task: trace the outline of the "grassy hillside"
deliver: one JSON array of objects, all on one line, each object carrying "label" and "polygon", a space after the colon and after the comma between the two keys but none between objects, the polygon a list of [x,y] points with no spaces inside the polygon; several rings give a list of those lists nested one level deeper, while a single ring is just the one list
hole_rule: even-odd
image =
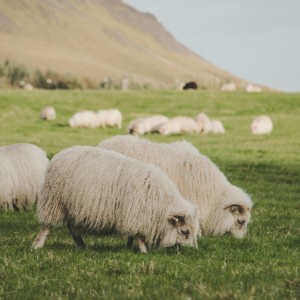
[{"label": "grassy hillside", "polygon": [[24,64],[30,69],[38,68],[44,71],[49,70],[61,73],[70,73],[80,79],[87,77],[93,80],[98,84],[106,77],[120,78],[127,76],[137,81],[148,82],[155,86],[162,86],[169,87],[175,84],[176,78],[182,81],[196,80],[201,87],[219,88],[225,81],[236,81],[241,88],[240,79],[210,64],[178,43],[151,14],[146,14],[136,11],[122,1],[94,0],[67,0],[63,1],[51,0],[38,1],[26,0],[10,1],[0,0],[0,61],[4,62],[6,58],[15,63]]},{"label": "grassy hillside", "polygon": [[[66,228],[58,227],[51,232],[44,249],[37,251],[30,248],[40,226],[35,211],[27,213],[0,212],[0,299],[238,299],[300,299],[300,259],[299,255],[300,235],[300,164],[299,159],[300,139],[299,132],[300,94],[263,93],[259,94],[213,92],[209,91],[180,93],[174,92],[149,91],[124,93],[111,91],[27,91],[0,90],[0,146],[23,142],[36,144],[46,150],[49,158],[65,148],[75,145],[96,145],[102,140],[118,134],[125,134],[125,128],[131,119],[160,113],[172,117],[177,115],[194,116],[202,111],[222,121],[226,131],[225,135],[203,135],[181,134],[164,137],[150,133],[146,137],[155,142],[170,142],[185,139],[193,144],[216,163],[232,183],[247,190],[255,203],[247,237],[241,240],[229,236],[219,237],[202,237],[198,239],[199,249],[182,248],[151,251],[145,255],[139,254],[137,244],[132,252],[126,249],[126,241],[119,238],[86,238],[87,251],[82,253],[76,251]],[[122,131],[114,128],[98,129],[72,129],[67,126],[67,121],[75,112],[86,109],[97,109],[118,108],[123,112],[124,121]],[[273,120],[274,130],[270,135],[256,136],[251,134],[249,128],[253,118],[263,114],[269,115]],[[52,104],[57,110],[57,120],[52,122],[39,120],[40,109]]]}]

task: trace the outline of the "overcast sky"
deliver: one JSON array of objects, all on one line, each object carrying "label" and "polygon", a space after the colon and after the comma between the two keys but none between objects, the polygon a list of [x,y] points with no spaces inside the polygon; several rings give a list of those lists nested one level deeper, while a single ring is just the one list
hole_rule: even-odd
[{"label": "overcast sky", "polygon": [[174,35],[177,40],[213,64],[240,77],[250,81],[273,87],[285,91],[291,92],[295,91],[300,92],[300,0],[173,0],[126,0],[124,1],[142,12],[150,12]]}]

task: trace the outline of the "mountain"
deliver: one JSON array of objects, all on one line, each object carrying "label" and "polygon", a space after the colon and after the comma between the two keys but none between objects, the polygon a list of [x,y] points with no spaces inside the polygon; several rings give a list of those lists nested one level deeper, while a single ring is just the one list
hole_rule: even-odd
[{"label": "mountain", "polygon": [[99,83],[106,77],[120,78],[125,76],[141,82],[148,82],[155,86],[162,86],[169,87],[180,81],[194,80],[203,87],[218,88],[225,82],[234,81],[240,86],[242,80],[212,65],[176,41],[174,37],[168,32],[164,28],[152,14],[139,12],[120,0],[0,0],[0,62],[8,59],[13,62],[23,64],[32,70],[38,68],[43,71],[49,70],[61,73],[69,73],[79,78],[89,78]]}]

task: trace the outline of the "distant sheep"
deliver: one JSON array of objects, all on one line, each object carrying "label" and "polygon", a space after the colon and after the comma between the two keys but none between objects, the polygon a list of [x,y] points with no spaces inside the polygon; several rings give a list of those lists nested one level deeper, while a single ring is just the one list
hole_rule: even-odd
[{"label": "distant sheep", "polygon": [[252,123],[250,127],[252,134],[268,134],[272,132],[273,128],[273,124],[271,119],[267,116],[259,116],[261,117],[257,117]]},{"label": "distant sheep", "polygon": [[139,119],[131,120],[130,122],[126,129],[126,131],[128,134],[132,134],[134,131],[133,132],[133,127],[142,120],[145,118],[137,118]]},{"label": "distant sheep", "polygon": [[252,203],[250,197],[241,189],[230,184],[224,175],[209,158],[200,154],[195,154],[173,148],[168,145],[158,144],[153,143],[147,140],[132,136],[115,136],[115,137],[102,141],[98,147],[116,151],[125,155],[154,165],[162,169],[176,185],[179,191],[185,199],[189,199],[197,208],[200,225],[203,234],[208,235],[222,235],[228,232],[232,233],[235,237],[243,237],[247,231],[247,225],[250,220],[250,211],[252,207]]},{"label": "distant sheep", "polygon": [[25,83],[23,87],[23,89],[28,91],[32,91],[34,88],[31,84],[27,83]]},{"label": "distant sheep", "polygon": [[224,134],[225,132],[225,130],[222,123],[220,122],[222,121],[216,120],[211,120],[212,129],[211,132],[215,134]]},{"label": "distant sheep", "polygon": [[199,154],[199,150],[191,143],[184,140],[183,141],[179,141],[172,143],[167,144],[163,144],[163,145],[167,145],[175,148],[182,151],[186,151],[191,153],[194,154]]},{"label": "distant sheep", "polygon": [[15,144],[8,146],[0,147],[0,209],[11,210],[18,210],[23,209],[26,211],[30,210],[36,201],[41,186],[44,180],[44,177],[49,161],[46,156],[46,152],[34,145],[28,144]]},{"label": "distant sheep", "polygon": [[77,113],[74,115],[72,117],[68,122],[69,126],[73,128],[79,127],[82,128],[84,127],[93,129],[99,127],[99,122],[97,114],[93,111],[83,111],[78,113]]},{"label": "distant sheep", "polygon": [[191,118],[178,116],[173,118],[159,126],[157,129],[160,134],[165,135],[190,132],[198,134],[201,130],[195,121]]},{"label": "distant sheep", "polygon": [[183,87],[183,90],[196,89],[198,88],[198,84],[197,86],[196,82],[190,82],[186,83]]},{"label": "distant sheep", "polygon": [[198,125],[201,129],[201,132],[205,134],[211,132],[212,128],[212,125],[210,120],[208,116],[204,113],[201,113],[195,117],[195,120]]},{"label": "distant sheep", "polygon": [[56,113],[55,109],[51,106],[49,106],[45,108],[40,112],[40,118],[43,120],[55,120],[56,118]]},{"label": "distant sheep", "polygon": [[33,245],[35,249],[43,247],[47,236],[53,226],[60,225],[66,223],[78,249],[85,249],[85,245],[81,235],[108,235],[115,234],[133,237],[137,240],[141,252],[146,252],[146,245],[150,248],[175,246],[175,244],[190,245],[197,248],[197,235],[199,228],[197,217],[196,208],[181,196],[175,185],[164,172],[152,165],[125,156],[116,152],[89,146],[77,146],[65,150],[54,156],[47,171],[45,181],[40,194],[37,209],[39,220],[44,224]]},{"label": "distant sheep", "polygon": [[236,91],[236,84],[233,82],[225,84],[221,87],[221,91]]},{"label": "distant sheep", "polygon": [[245,90],[247,91],[245,92],[262,92],[262,89],[259,87],[251,84],[251,83],[247,83],[249,84],[247,85]]},{"label": "distant sheep", "polygon": [[107,110],[99,110],[97,113],[98,118],[99,122],[99,126],[104,128],[107,126],[113,127],[116,126],[120,129],[122,128],[122,115],[120,111],[116,109],[109,109]]},{"label": "distant sheep", "polygon": [[157,131],[160,126],[169,120],[166,116],[160,115],[156,115],[158,116],[154,116],[146,118],[143,119],[133,125],[133,132],[137,134],[143,135],[147,133]]}]

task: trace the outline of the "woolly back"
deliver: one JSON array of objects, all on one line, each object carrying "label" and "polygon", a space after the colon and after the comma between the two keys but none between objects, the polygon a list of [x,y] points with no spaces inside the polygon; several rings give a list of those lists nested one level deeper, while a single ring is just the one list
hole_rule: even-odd
[{"label": "woolly back", "polygon": [[168,216],[179,211],[185,213],[189,217],[195,213],[194,207],[187,201],[182,198],[175,185],[164,172],[152,165],[129,158],[119,153],[103,149],[85,146],[77,146],[65,150],[54,156],[47,171],[45,182],[41,191],[38,203],[38,213],[40,221],[47,224],[58,225],[68,221],[88,232],[109,229],[113,229],[117,232],[131,236],[142,234],[150,245],[156,242],[164,233],[168,225]]},{"label": "woolly back", "polygon": [[8,146],[0,147],[0,208],[13,210],[13,203],[20,208],[24,208],[25,210],[30,209],[36,200],[40,188],[43,182],[46,169],[49,163],[48,159],[46,156],[46,152],[34,145],[28,144],[16,144]]}]

